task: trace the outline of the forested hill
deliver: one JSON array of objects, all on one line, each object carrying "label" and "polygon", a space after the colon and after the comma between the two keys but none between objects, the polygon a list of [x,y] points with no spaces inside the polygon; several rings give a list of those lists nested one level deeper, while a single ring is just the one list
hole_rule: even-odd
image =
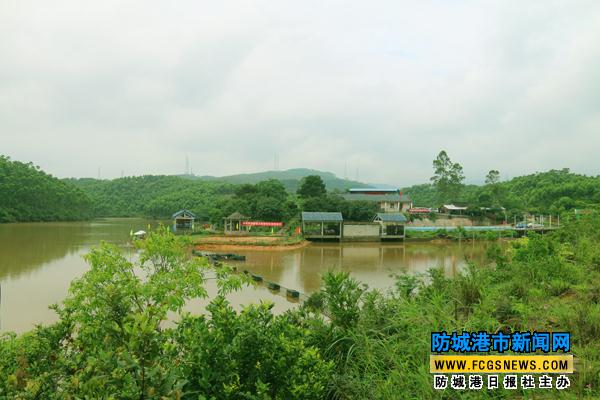
[{"label": "forested hill", "polygon": [[[466,185],[462,187],[458,199],[448,199],[449,202],[461,203],[465,205],[489,207],[495,205],[502,206],[509,210],[518,210],[539,213],[555,213],[567,210],[577,209],[596,208],[600,206],[600,177],[589,176],[573,173],[566,169],[553,170],[517,177],[510,180],[492,185]],[[423,206],[436,207],[440,205],[440,200],[434,186],[429,184],[424,184],[403,188],[405,192],[410,194],[416,206]]]},{"label": "forested hill", "polygon": [[[94,217],[126,217],[141,216],[161,218],[168,217],[174,212],[184,208],[193,211],[200,221],[221,221],[224,212],[230,212],[230,198],[239,190],[243,190],[243,185],[255,185],[260,182],[266,182],[272,179],[281,183],[276,189],[286,190],[292,198],[303,177],[313,174],[321,176],[329,191],[342,190],[351,187],[367,187],[362,183],[340,179],[331,173],[307,169],[295,169],[284,171],[269,171],[253,174],[244,174],[221,177],[183,175],[179,176],[150,176],[128,177],[111,180],[99,180],[90,178],[74,179],[65,179],[66,182],[83,190],[92,200]],[[268,193],[262,193],[261,207],[274,207]],[[237,204],[238,211],[247,209],[241,205]],[[288,208],[284,207],[281,213],[286,214]]]},{"label": "forested hill", "polygon": [[[251,214],[264,217],[291,216],[292,203],[299,204],[294,194],[303,177],[312,174],[321,176],[329,192],[353,186],[368,186],[359,182],[343,180],[330,173],[306,169],[235,175],[221,178],[185,176],[150,176],[128,177],[111,180],[100,180],[88,178],[60,180],[45,173],[31,163],[13,161],[4,156],[0,156],[0,222],[27,221],[79,220],[94,217],[168,217],[174,212],[183,208],[193,210],[201,221],[221,221],[224,213],[237,210],[252,209]],[[503,207],[510,212],[556,213],[573,209],[598,208],[600,204],[600,178],[571,173],[568,169],[562,169],[533,174],[514,178],[508,181],[485,185],[463,185],[456,199],[441,199],[434,186],[428,184],[416,185],[402,189],[413,199],[415,206],[437,207],[445,202],[463,204],[476,210],[480,207]],[[328,211],[341,205],[335,203],[335,196],[329,196],[327,202],[318,206]],[[246,199],[248,190],[254,194],[251,200]],[[266,182],[261,186],[251,187],[258,182]]]},{"label": "forested hill", "polygon": [[91,217],[91,202],[87,195],[81,190],[42,171],[31,163],[24,163],[16,161],[12,161],[9,157],[0,155],[0,222],[42,221],[75,220],[85,219]]},{"label": "forested hill", "polygon": [[356,181],[339,178],[334,173],[304,168],[297,168],[280,171],[267,171],[255,173],[239,174],[221,177],[207,176],[192,177],[192,178],[211,181],[218,181],[236,184],[255,184],[262,181],[273,179],[280,180],[288,192],[295,192],[300,185],[300,181],[306,176],[315,175],[320,176],[329,191],[339,190],[344,191],[350,188],[370,187],[371,185]]},{"label": "forested hill", "polygon": [[65,179],[65,181],[81,189],[88,194],[93,203],[93,214],[98,217],[123,217],[144,216],[161,218],[171,216],[173,212],[186,208],[196,213],[198,218],[202,220],[208,220],[218,206],[219,202],[233,193],[236,186],[228,183],[186,179],[182,177],[161,175],[157,176],[146,175],[148,176],[128,177],[111,180],[99,180],[90,178],[74,179]]}]

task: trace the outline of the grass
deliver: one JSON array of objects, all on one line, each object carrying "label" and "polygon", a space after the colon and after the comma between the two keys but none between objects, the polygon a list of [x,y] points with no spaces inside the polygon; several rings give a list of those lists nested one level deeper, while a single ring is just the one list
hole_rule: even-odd
[{"label": "grass", "polygon": [[[464,273],[455,278],[446,278],[441,270],[433,269],[419,279],[409,275],[398,277],[395,289],[389,292],[362,291],[359,300],[342,302],[356,317],[342,326],[336,323],[336,311],[327,307],[328,298],[308,302],[306,306],[321,307],[327,315],[333,314],[330,325],[325,328],[312,326],[315,344],[322,347],[322,352],[336,363],[335,375],[331,382],[330,399],[358,399],[527,398],[543,399],[566,398],[600,398],[600,233],[600,217],[596,215],[584,221],[571,222],[566,229],[544,236],[536,234],[514,241],[508,252],[490,251],[487,264],[469,266]],[[428,365],[430,332],[443,331],[568,331],[572,333],[572,352],[576,359],[576,371],[571,377],[571,387],[564,391],[538,389],[525,391],[434,391]]]}]

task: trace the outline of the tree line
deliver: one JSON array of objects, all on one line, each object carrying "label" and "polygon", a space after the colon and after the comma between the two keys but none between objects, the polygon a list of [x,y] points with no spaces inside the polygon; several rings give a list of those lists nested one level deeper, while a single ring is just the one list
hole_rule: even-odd
[{"label": "tree line", "polygon": [[[297,218],[300,211],[340,211],[347,220],[367,221],[378,211],[374,202],[345,201],[339,190],[326,187],[322,178],[317,175],[306,176],[295,185],[296,191],[287,190],[288,183],[273,179],[251,184],[236,184],[214,180],[191,179],[178,176],[142,176],[103,180],[89,178],[60,180],[49,175],[31,163],[22,163],[0,155],[0,222],[25,221],[79,220],[95,217],[133,217],[168,218],[179,209],[188,209],[195,213],[199,220],[220,224],[225,216],[237,211],[256,219],[288,222]],[[499,170],[491,170],[485,175],[485,185],[465,185],[462,165],[451,160],[447,152],[441,151],[433,162],[433,174],[430,183],[402,188],[411,198],[415,206],[436,207],[450,203],[469,206],[469,213],[475,216],[481,214],[482,208],[508,216],[519,215],[524,212],[557,214],[575,209],[593,209],[600,205],[600,178],[571,173],[568,169],[552,170],[501,181]]]},{"label": "tree line", "polygon": [[470,213],[476,213],[478,209],[503,209],[516,214],[524,212],[557,214],[575,209],[596,209],[600,203],[600,176],[589,176],[573,173],[568,169],[554,170],[516,177],[506,181],[500,181],[500,172],[494,169],[489,171],[484,178],[484,185],[465,185],[462,165],[452,161],[446,152],[442,150],[433,162],[434,175],[430,179],[431,183],[404,187],[404,191],[410,194],[415,206],[436,207],[450,203],[473,207]]}]

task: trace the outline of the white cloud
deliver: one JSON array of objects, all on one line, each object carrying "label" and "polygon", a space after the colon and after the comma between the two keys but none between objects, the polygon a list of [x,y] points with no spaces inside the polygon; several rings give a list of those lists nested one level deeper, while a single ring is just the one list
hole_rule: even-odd
[{"label": "white cloud", "polygon": [[431,174],[431,161],[442,148],[464,166],[468,180],[479,182],[492,167],[510,176],[553,168],[570,167],[583,173],[598,174],[595,151],[599,146],[600,54],[596,43],[600,33],[600,3],[589,1],[558,1],[553,3],[401,1],[348,2],[287,1],[207,2],[122,1],[86,2],[65,0],[48,3],[19,0],[5,0],[0,7],[0,152],[21,160],[31,160],[57,176],[95,176],[100,165],[104,175],[182,172],[187,154],[196,173],[220,175],[272,168],[274,153],[279,154],[280,168],[305,167],[329,170],[343,176],[345,162],[350,178],[359,170],[361,180],[405,184],[426,182]]}]

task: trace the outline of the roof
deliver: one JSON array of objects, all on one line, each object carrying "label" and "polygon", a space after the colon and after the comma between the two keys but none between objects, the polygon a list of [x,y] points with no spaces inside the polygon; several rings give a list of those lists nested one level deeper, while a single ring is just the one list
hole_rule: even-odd
[{"label": "roof", "polygon": [[400,195],[399,193],[379,194],[348,193],[341,196],[346,200],[351,201],[368,201],[379,202],[384,201],[393,202],[410,203],[411,201],[408,195]]},{"label": "roof", "polygon": [[195,215],[191,212],[189,210],[183,209],[173,214],[172,217],[174,219],[181,216],[188,216],[192,218],[195,218]]},{"label": "roof", "polygon": [[313,221],[338,222],[342,222],[343,220],[342,214],[339,212],[302,212],[302,221]]},{"label": "roof", "polygon": [[224,219],[237,220],[247,220],[251,218],[238,212],[235,212],[233,213]]},{"label": "roof", "polygon": [[449,204],[447,205],[443,205],[443,208],[450,210],[467,210],[467,207],[463,207],[457,206],[453,204]]},{"label": "roof", "polygon": [[375,218],[375,220],[379,220],[383,222],[406,222],[407,220],[405,216],[403,214],[399,213],[378,213]]},{"label": "roof", "polygon": [[392,193],[398,193],[400,189],[388,188],[351,188],[347,190],[351,193],[373,192]]}]

